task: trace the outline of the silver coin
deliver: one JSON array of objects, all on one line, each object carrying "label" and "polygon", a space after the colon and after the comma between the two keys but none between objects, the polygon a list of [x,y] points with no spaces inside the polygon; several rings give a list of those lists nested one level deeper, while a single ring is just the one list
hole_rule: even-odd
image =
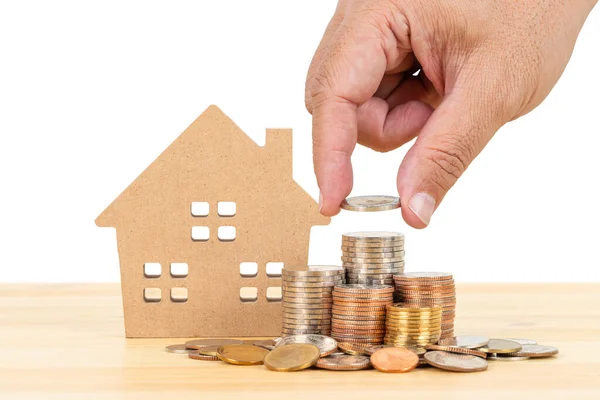
[{"label": "silver coin", "polygon": [[341,256],[341,261],[356,264],[380,264],[395,263],[403,261],[405,257],[387,258],[367,258],[351,257],[347,257]]},{"label": "silver coin", "polygon": [[329,330],[331,329],[331,325],[322,325],[308,324],[304,325],[298,324],[285,324],[284,323],[283,328],[287,329],[300,330],[314,329],[323,330]]},{"label": "silver coin", "polygon": [[382,279],[393,279],[389,273],[378,274],[372,273],[348,273],[347,275],[347,279],[363,278]]},{"label": "silver coin", "polygon": [[212,346],[219,346],[237,344],[241,344],[245,343],[241,340],[233,339],[224,339],[217,338],[213,339],[199,339],[187,341],[185,344],[187,348],[194,349],[199,349],[203,347]]},{"label": "silver coin", "polygon": [[537,345],[522,345],[522,349],[520,351],[508,354],[509,356],[520,357],[539,358],[546,357],[550,357],[558,354],[558,350],[555,346]]},{"label": "silver coin", "polygon": [[327,305],[331,305],[333,301],[333,298],[296,298],[285,296],[281,299],[286,303],[305,304],[321,304],[327,306]]},{"label": "silver coin", "polygon": [[387,280],[372,279],[368,278],[360,279],[352,278],[354,279],[348,279],[346,283],[350,284],[379,285],[389,285],[393,284],[393,281]]},{"label": "silver coin", "polygon": [[404,246],[388,247],[374,247],[352,246],[348,246],[342,245],[341,248],[342,252],[348,252],[371,253],[384,253],[404,251],[405,250]]},{"label": "silver coin", "polygon": [[283,287],[290,288],[294,287],[301,288],[309,288],[328,287],[332,287],[339,283],[337,281],[325,282],[298,282],[300,281],[293,282],[287,281],[283,281],[282,284]]},{"label": "silver coin", "polygon": [[283,283],[284,282],[325,282],[338,281],[343,280],[344,274],[336,274],[338,275],[323,276],[319,277],[313,276],[288,276],[282,275],[281,279]]},{"label": "silver coin", "polygon": [[500,339],[492,338],[486,345],[479,348],[479,350],[488,353],[493,353],[497,354],[501,353],[503,354],[512,353],[516,353],[522,349],[522,345],[516,342],[504,339]]},{"label": "silver coin", "polygon": [[374,295],[378,291],[385,293],[393,293],[394,287],[390,285],[376,285],[354,284],[343,284],[338,286],[333,290],[336,292],[348,293],[357,292],[361,292],[367,290],[372,291]]},{"label": "silver coin", "polygon": [[350,269],[356,268],[373,269],[382,269],[405,268],[405,262],[400,262],[396,263],[343,263],[346,273]]},{"label": "silver coin", "polygon": [[455,354],[442,351],[431,351],[426,353],[423,357],[432,366],[442,369],[457,372],[472,372],[483,371],[487,369],[488,365],[487,361],[482,358],[471,355]]},{"label": "silver coin", "polygon": [[361,240],[353,239],[349,240],[342,238],[342,248],[350,248],[373,249],[373,251],[383,248],[391,248],[402,247],[404,250],[405,244],[404,239],[399,240],[381,239],[375,239]]},{"label": "silver coin", "polygon": [[400,251],[398,252],[387,253],[381,252],[368,252],[364,253],[354,252],[343,252],[343,257],[348,258],[356,258],[367,259],[371,260],[372,259],[376,261],[371,261],[371,263],[377,263],[381,259],[405,258],[405,251]]},{"label": "silver coin", "polygon": [[332,322],[330,318],[328,319],[299,319],[287,318],[283,318],[282,323],[284,325],[306,325],[315,327],[320,326],[330,327]]},{"label": "silver coin", "polygon": [[282,336],[287,337],[302,335],[306,335],[310,334],[315,335],[330,335],[330,330],[311,329],[299,330],[283,328],[282,331]]},{"label": "silver coin", "polygon": [[320,292],[316,293],[306,292],[289,292],[284,290],[283,292],[283,296],[290,297],[302,298],[317,299],[319,298],[324,299],[330,299],[333,291],[331,290],[328,292]]},{"label": "silver coin", "polygon": [[282,285],[282,290],[285,294],[285,292],[308,293],[331,293],[333,286],[323,287],[294,287],[290,286]]},{"label": "silver coin", "polygon": [[286,337],[277,343],[275,347],[283,346],[288,344],[299,343],[306,343],[311,344],[316,346],[320,349],[322,357],[326,356],[336,351],[338,345],[337,341],[330,337],[322,335],[312,335],[299,335],[290,337]]},{"label": "silver coin", "polygon": [[392,267],[390,268],[386,267],[384,268],[380,267],[376,268],[372,268],[358,266],[346,269],[346,274],[363,274],[367,273],[382,274],[391,274],[392,276],[398,274],[403,273],[404,269],[403,267]]},{"label": "silver coin", "polygon": [[341,205],[342,209],[353,211],[367,212],[384,211],[400,208],[400,201],[399,197],[391,196],[369,195],[371,196],[361,196],[351,197],[344,200]]},{"label": "silver coin", "polygon": [[518,343],[522,345],[537,345],[537,343],[535,340],[518,338],[507,338],[507,340],[510,340]]},{"label": "silver coin", "polygon": [[354,232],[344,233],[342,236],[343,240],[352,241],[366,241],[373,240],[371,241],[392,240],[404,240],[404,234],[396,232],[384,231],[362,231],[358,232]]},{"label": "silver coin", "polygon": [[506,355],[501,355],[491,353],[493,354],[487,354],[487,360],[508,361],[520,361],[527,360],[530,358],[528,357],[522,357]]},{"label": "silver coin", "polygon": [[331,265],[312,265],[308,266],[306,270],[298,270],[282,269],[282,275],[299,276],[324,276],[335,275],[343,273],[343,267]]},{"label": "silver coin", "polygon": [[286,309],[303,309],[307,310],[312,309],[327,310],[331,308],[331,303],[326,304],[316,303],[318,304],[302,303],[291,303],[283,301],[282,306]]},{"label": "silver coin", "polygon": [[283,307],[283,313],[286,314],[300,314],[321,315],[330,315],[331,313],[331,308],[327,309],[314,309],[292,308],[287,308]]},{"label": "silver coin", "polygon": [[446,338],[439,341],[438,345],[457,347],[472,349],[476,349],[484,346],[488,344],[489,338],[484,336],[466,335],[461,335],[450,338]]},{"label": "silver coin", "polygon": [[187,355],[191,352],[196,352],[197,350],[195,349],[187,348],[185,344],[177,344],[173,345],[170,345],[165,347],[165,351],[170,353],[177,354],[183,354]]},{"label": "silver coin", "polygon": [[381,321],[385,321],[385,315],[380,316],[374,315],[351,315],[345,314],[333,313],[331,318],[333,324],[333,321],[340,321],[338,320],[347,321],[366,322]]}]

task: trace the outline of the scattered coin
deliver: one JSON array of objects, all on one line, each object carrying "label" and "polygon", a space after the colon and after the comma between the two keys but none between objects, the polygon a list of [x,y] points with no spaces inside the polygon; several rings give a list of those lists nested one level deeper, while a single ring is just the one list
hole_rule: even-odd
[{"label": "scattered coin", "polygon": [[311,344],[319,348],[322,357],[328,356],[337,350],[338,346],[337,341],[330,337],[325,336],[323,335],[308,334],[304,335],[299,335],[283,337],[275,346],[275,348],[282,347],[290,344],[301,343]]},{"label": "scattered coin", "polygon": [[490,339],[486,345],[479,348],[479,350],[488,353],[501,354],[516,353],[522,349],[522,345],[516,342],[504,339]]},{"label": "scattered coin", "polygon": [[370,358],[362,355],[348,355],[344,354],[333,357],[329,356],[329,357],[320,358],[316,363],[316,367],[324,369],[340,371],[346,371],[361,370],[371,367]]},{"label": "scattered coin", "polygon": [[210,346],[217,346],[233,344],[241,344],[245,343],[241,340],[231,339],[220,339],[200,339],[187,341],[184,345],[188,348],[197,350],[203,347]]},{"label": "scattered coin", "polygon": [[187,348],[185,344],[174,344],[176,345],[172,345],[166,346],[165,350],[170,353],[179,354],[183,354],[185,355],[195,351],[196,350]]},{"label": "scattered coin", "polygon": [[222,346],[217,345],[209,345],[211,346],[206,346],[201,348],[197,350],[199,354],[207,356],[217,356],[217,349]]},{"label": "scattered coin", "polygon": [[208,355],[204,355],[199,353],[198,350],[193,350],[195,351],[188,353],[188,357],[195,360],[210,361],[219,361],[220,359],[216,356]]},{"label": "scattered coin", "polygon": [[487,361],[479,357],[471,355],[455,354],[442,351],[431,351],[424,354],[424,359],[431,365],[438,368],[450,371],[459,372],[472,372],[483,371],[487,369],[488,365]]},{"label": "scattered coin", "polygon": [[219,359],[230,364],[241,365],[257,365],[262,364],[265,356],[270,351],[263,348],[250,344],[239,344],[235,345],[230,345],[220,346],[217,350],[216,354]]},{"label": "scattered coin", "polygon": [[388,372],[392,373],[399,372],[408,372],[415,368],[419,362],[419,357],[412,351],[406,348],[392,347],[388,347],[386,348],[382,348],[374,352],[371,356],[371,364],[378,370],[382,372]]},{"label": "scattered coin", "polygon": [[263,360],[264,366],[270,370],[281,372],[285,372],[298,371],[314,366],[321,356],[321,352],[319,348],[313,344],[303,343],[294,343],[276,347],[265,356]]},{"label": "scattered coin", "polygon": [[487,358],[488,360],[507,361],[520,361],[527,360],[530,358],[528,357],[523,357],[513,356],[502,354],[495,354],[491,353],[493,354],[488,354]]},{"label": "scattered coin", "polygon": [[483,358],[487,358],[487,353],[478,350],[456,347],[436,345],[434,344],[429,344],[425,346],[425,350],[442,351],[447,351],[445,352],[464,354],[477,356]]},{"label": "scattered coin", "polygon": [[366,345],[357,343],[340,342],[337,347],[345,353],[351,355],[368,355],[367,350],[366,352],[367,347]]},{"label": "scattered coin", "polygon": [[522,345],[536,345],[537,343],[536,341],[531,339],[513,338],[507,338],[505,339],[510,340],[518,343]]},{"label": "scattered coin", "polygon": [[271,339],[272,340],[253,340],[245,341],[245,344],[252,344],[252,345],[264,348],[268,350],[272,350],[275,345],[275,341]]},{"label": "scattered coin", "polygon": [[490,339],[484,336],[468,335],[461,335],[453,337],[441,339],[438,343],[439,345],[457,347],[473,349],[477,349],[487,345]]},{"label": "scattered coin", "polygon": [[516,352],[507,354],[508,356],[519,357],[537,358],[550,357],[558,354],[558,349],[555,347],[543,345],[530,345],[526,344],[522,345],[522,349]]}]

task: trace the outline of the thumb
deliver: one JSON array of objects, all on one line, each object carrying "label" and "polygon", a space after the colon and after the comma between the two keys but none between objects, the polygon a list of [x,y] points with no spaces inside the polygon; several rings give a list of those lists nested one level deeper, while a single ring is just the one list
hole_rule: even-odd
[{"label": "thumb", "polygon": [[502,104],[495,100],[496,96],[485,95],[480,88],[474,88],[470,85],[447,95],[443,101],[430,117],[411,149],[407,153],[399,168],[397,182],[402,205],[403,218],[413,228],[423,228],[429,224],[433,214],[445,196],[474,159],[482,150],[502,124]]}]

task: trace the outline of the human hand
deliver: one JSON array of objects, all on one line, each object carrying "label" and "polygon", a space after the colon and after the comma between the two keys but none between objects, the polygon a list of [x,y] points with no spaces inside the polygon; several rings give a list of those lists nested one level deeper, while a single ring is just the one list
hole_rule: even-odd
[{"label": "human hand", "polygon": [[[555,85],[567,64],[581,28],[597,0],[550,1],[544,0],[502,0],[478,2],[463,0],[341,0],[309,67],[306,85],[306,107],[313,117],[313,145],[315,173],[320,190],[321,213],[328,216],[337,215],[342,200],[350,194],[352,187],[352,169],[350,158],[357,142],[380,152],[393,150],[417,137],[398,169],[397,182],[404,220],[413,228],[424,228],[448,191],[502,125],[529,112],[539,105]],[[420,75],[412,76],[420,68]]]}]

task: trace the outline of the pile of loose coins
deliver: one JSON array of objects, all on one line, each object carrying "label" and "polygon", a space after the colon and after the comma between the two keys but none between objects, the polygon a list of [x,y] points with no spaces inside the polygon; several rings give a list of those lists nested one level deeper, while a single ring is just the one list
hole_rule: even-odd
[{"label": "pile of loose coins", "polygon": [[388,285],[375,285],[345,284],[335,286],[333,290],[332,323],[332,337],[338,341],[377,344],[382,343],[385,333],[386,307],[393,304],[394,288]]},{"label": "pile of loose coins", "polygon": [[452,275],[448,273],[432,272],[410,272],[402,274],[394,275],[394,280],[396,291],[396,300],[402,303],[408,307],[442,307],[441,338],[445,338],[454,336],[454,326],[456,302],[456,295],[454,281]]},{"label": "pile of loose coins", "polygon": [[491,339],[481,336],[459,336],[441,340],[437,343],[419,347],[404,345],[380,345],[365,343],[339,342],[329,336],[308,334],[282,337],[271,340],[244,341],[232,339],[204,339],[188,341],[184,344],[167,346],[166,351],[177,354],[187,354],[190,359],[208,361],[220,361],[233,365],[262,365],[271,371],[290,372],[312,368],[342,371],[353,371],[374,368],[379,371],[389,373],[406,373],[418,367],[431,367],[454,372],[476,372],[488,370],[488,361],[520,361],[535,358],[553,357],[558,354],[558,349],[551,346],[539,345],[532,339]]},{"label": "pile of loose coins", "polygon": [[[343,266],[310,266],[301,270],[287,269],[282,270],[283,316],[281,337],[266,340],[208,339],[191,340],[185,343],[167,346],[166,352],[188,355],[191,360],[218,361],[234,365],[262,365],[271,371],[290,372],[313,368],[342,371],[352,371],[372,368],[385,373],[406,373],[418,367],[432,367],[453,372],[474,372],[487,370],[489,361],[517,361],[554,356],[559,353],[557,347],[538,345],[535,340],[490,338],[482,336],[454,336],[454,326],[456,297],[452,274],[435,272],[404,272],[404,235],[392,232],[355,232],[342,237]],[[383,196],[364,196],[347,199],[342,204],[343,209],[357,211],[380,211],[400,208],[400,201],[397,197]]]},{"label": "pile of loose coins", "polygon": [[332,290],[335,285],[343,284],[345,280],[343,268],[338,266],[310,266],[305,270],[282,269],[282,276],[282,336],[305,334],[319,334],[330,335],[331,329]]}]

